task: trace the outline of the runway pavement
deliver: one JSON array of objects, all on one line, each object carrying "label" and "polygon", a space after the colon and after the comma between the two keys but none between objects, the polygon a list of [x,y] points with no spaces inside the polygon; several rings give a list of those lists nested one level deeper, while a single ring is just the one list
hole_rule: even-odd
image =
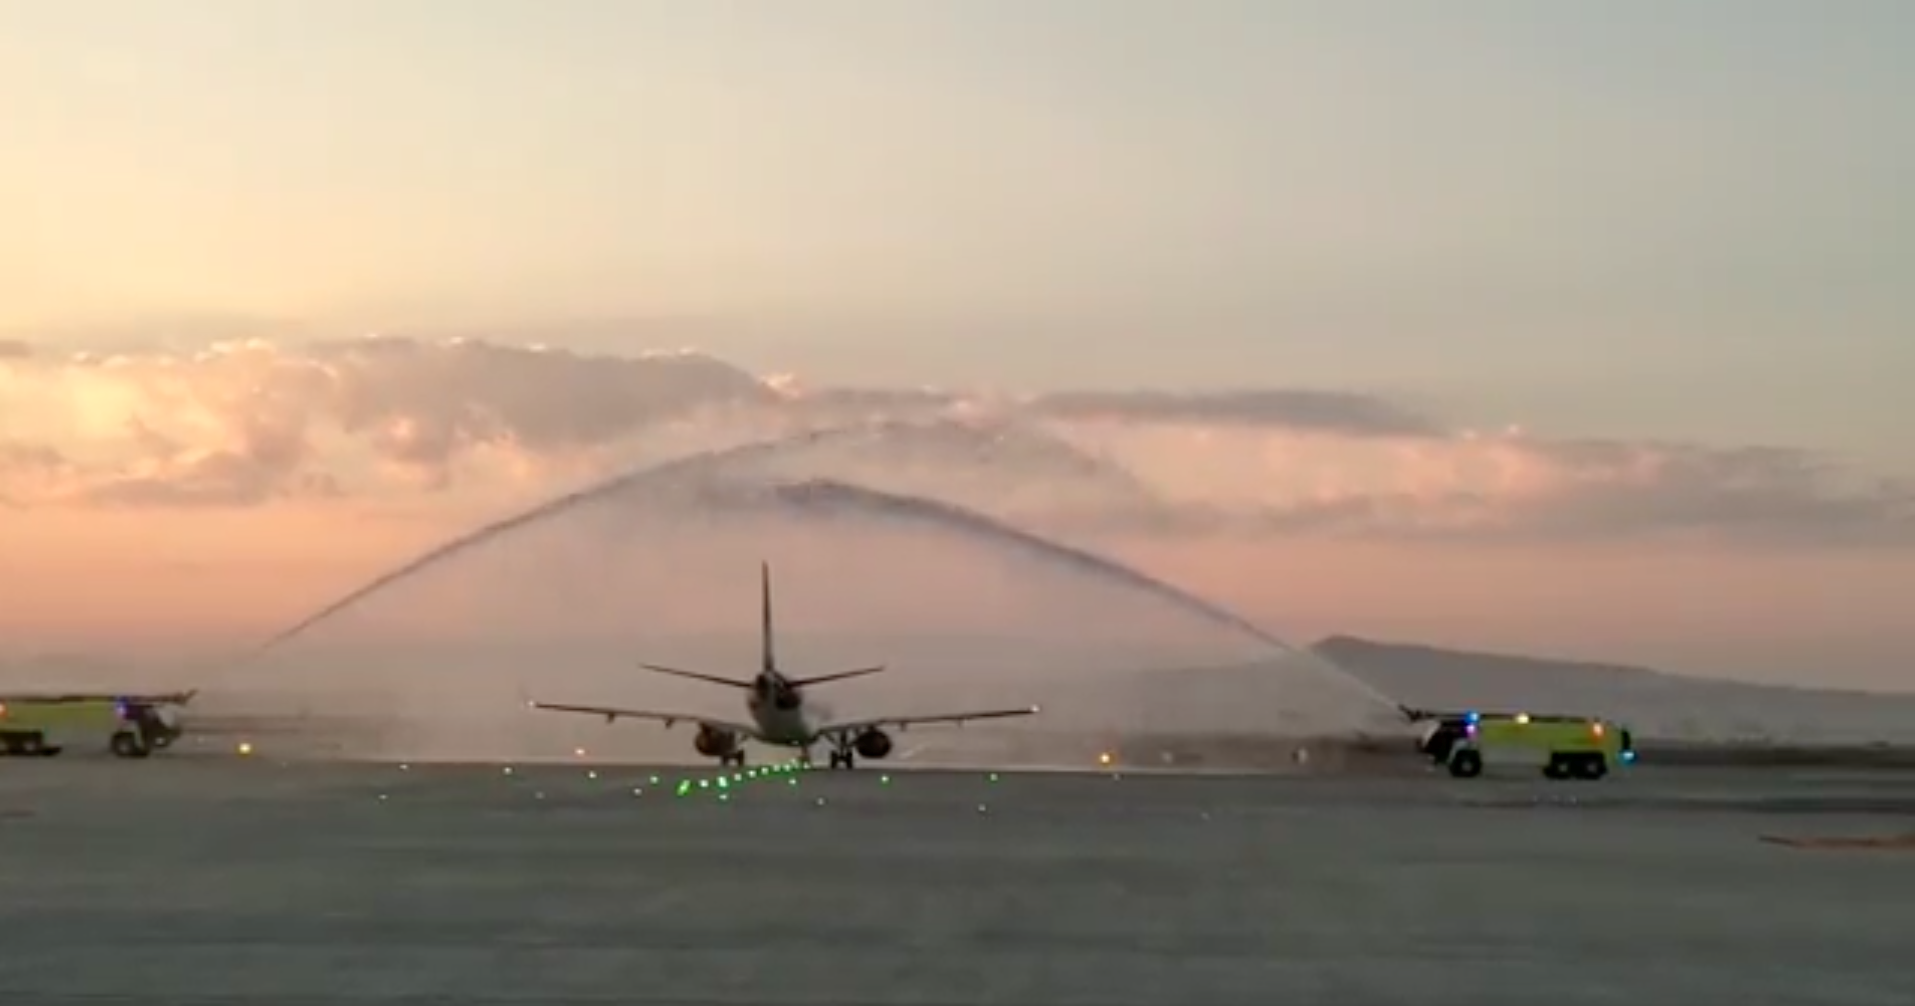
[{"label": "runway pavement", "polygon": [[1706,1003],[1906,1006],[1915,999],[1908,949],[1915,922],[1915,852],[1795,849],[1758,841],[1762,835],[1887,835],[1915,831],[1915,774],[1641,769],[1602,781],[1229,777],[959,772],[766,773],[717,785],[715,769],[569,765],[339,765],[165,755],[139,764],[98,758],[0,759],[0,999],[40,1003],[207,1003],[1080,1004],[1467,1003],[1484,1004]]}]

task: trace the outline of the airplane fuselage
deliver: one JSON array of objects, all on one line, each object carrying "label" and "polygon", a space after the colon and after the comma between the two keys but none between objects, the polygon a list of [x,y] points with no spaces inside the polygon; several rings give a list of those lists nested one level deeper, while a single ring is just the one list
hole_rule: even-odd
[{"label": "airplane fuselage", "polygon": [[802,747],[811,744],[816,738],[816,729],[801,690],[775,671],[759,673],[747,695],[747,710],[763,741],[775,744]]}]

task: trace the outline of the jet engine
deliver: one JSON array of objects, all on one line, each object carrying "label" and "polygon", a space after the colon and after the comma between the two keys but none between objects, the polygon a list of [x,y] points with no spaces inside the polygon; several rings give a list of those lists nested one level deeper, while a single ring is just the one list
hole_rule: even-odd
[{"label": "jet engine", "polygon": [[893,749],[893,742],[889,735],[877,728],[870,728],[860,733],[854,743],[855,751],[864,759],[879,760],[885,758]]},{"label": "jet engine", "polygon": [[724,757],[734,754],[739,746],[739,739],[736,734],[707,725],[701,725],[694,739],[694,747],[699,754],[709,757]]}]

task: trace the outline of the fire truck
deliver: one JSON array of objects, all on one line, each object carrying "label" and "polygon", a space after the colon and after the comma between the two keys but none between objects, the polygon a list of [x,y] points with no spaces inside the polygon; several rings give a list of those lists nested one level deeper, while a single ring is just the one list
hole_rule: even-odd
[{"label": "fire truck", "polygon": [[1475,778],[1487,768],[1510,766],[1538,770],[1548,779],[1601,779],[1613,768],[1634,764],[1636,757],[1631,732],[1626,726],[1596,717],[1515,712],[1435,712],[1407,710],[1412,720],[1430,723],[1418,743],[1420,751],[1457,778]]},{"label": "fire truck", "polygon": [[120,758],[144,758],[172,744],[184,733],[179,711],[193,698],[193,692],[159,695],[62,694],[0,694],[0,753],[8,756],[47,757],[58,755],[70,745],[98,744]]}]

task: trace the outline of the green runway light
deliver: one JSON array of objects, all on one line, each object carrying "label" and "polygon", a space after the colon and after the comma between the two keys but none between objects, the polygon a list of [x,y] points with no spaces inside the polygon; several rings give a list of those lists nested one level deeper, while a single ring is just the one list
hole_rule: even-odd
[{"label": "green runway light", "polygon": [[[798,759],[783,762],[771,763],[729,773],[721,772],[707,777],[685,778],[676,782],[676,795],[680,797],[690,795],[694,785],[701,790],[717,789],[721,800],[729,800],[729,794],[748,782],[771,779],[784,775],[788,786],[798,786],[798,773],[810,770],[812,766]],[[890,784],[890,775],[881,776],[881,783]],[[655,785],[658,776],[652,776]]]},{"label": "green runway light", "polygon": [[889,785],[891,782],[891,777],[887,774],[880,775],[880,785]]},{"label": "green runway light", "polygon": [[652,786],[656,786],[660,784],[660,777],[656,775],[651,775],[648,780],[648,784]]}]

